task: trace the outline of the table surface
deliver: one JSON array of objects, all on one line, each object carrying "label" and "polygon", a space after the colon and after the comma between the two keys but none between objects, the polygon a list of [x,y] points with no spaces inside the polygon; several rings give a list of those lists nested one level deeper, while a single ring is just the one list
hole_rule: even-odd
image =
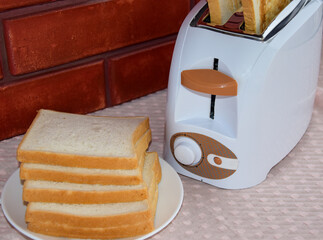
[{"label": "table surface", "polygon": [[[312,119],[306,133],[294,149],[277,165],[271,170],[264,182],[252,188],[240,190],[223,190],[180,175],[184,189],[184,200],[180,211],[174,220],[163,230],[150,239],[218,239],[222,240],[233,239],[237,240],[244,239],[298,239],[323,239],[323,60],[321,62],[318,86]],[[150,117],[150,121],[152,133],[152,142],[149,150],[158,152],[163,157],[165,114],[167,90],[164,90],[117,106],[92,113],[93,115],[118,116],[130,116],[145,115]],[[8,178],[19,167],[16,158],[16,149],[23,136],[18,136],[0,142],[0,193]],[[17,240],[26,239],[7,222],[1,210],[0,213],[0,238],[4,240]]]}]

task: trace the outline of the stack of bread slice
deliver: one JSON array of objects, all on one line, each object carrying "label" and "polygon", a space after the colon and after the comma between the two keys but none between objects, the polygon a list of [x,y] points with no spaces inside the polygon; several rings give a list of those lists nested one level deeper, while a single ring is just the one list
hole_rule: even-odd
[{"label": "stack of bread slice", "polygon": [[161,179],[161,169],[157,153],[147,151],[151,138],[151,133],[148,117],[103,117],[82,115],[58,112],[47,110],[40,110],[19,146],[17,152],[17,158],[20,163],[20,178],[24,181],[23,192],[23,199],[27,204],[25,219],[29,230],[43,234],[62,237],[81,238],[98,238],[102,239],[127,237],[145,234],[151,232],[154,228],[154,219],[158,197],[158,184]]}]

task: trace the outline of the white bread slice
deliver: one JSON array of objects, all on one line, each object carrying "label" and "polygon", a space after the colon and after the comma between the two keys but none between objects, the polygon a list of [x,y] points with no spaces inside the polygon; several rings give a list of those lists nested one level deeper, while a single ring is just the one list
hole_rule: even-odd
[{"label": "white bread slice", "polygon": [[117,238],[132,237],[140,235],[146,234],[154,230],[154,221],[157,204],[158,196],[158,189],[154,195],[154,199],[151,206],[151,213],[149,217],[143,220],[140,218],[138,222],[134,222],[130,224],[122,224],[125,221],[121,221],[119,225],[113,224],[113,226],[107,225],[104,227],[92,226],[71,226],[68,222],[64,222],[42,221],[38,219],[32,222],[29,222],[27,226],[29,230],[37,233],[59,237],[94,239],[112,239]]},{"label": "white bread slice", "polygon": [[[157,171],[160,171],[159,162],[157,153],[153,152],[154,153],[147,153],[145,159],[143,170],[143,176],[144,182],[137,185],[110,185],[88,184],[79,184],[62,182],[27,180],[24,182],[23,193],[23,200],[29,202],[53,202],[58,203],[81,204],[99,204],[108,203],[125,202],[140,201],[148,198],[148,190],[155,191],[155,187],[150,185],[157,183],[160,173]],[[122,170],[126,172],[130,170]]]},{"label": "white bread slice", "polygon": [[245,32],[252,34],[257,34],[259,35],[263,33],[268,26],[275,18],[290,2],[290,0],[241,0],[243,8],[245,24]]},{"label": "white bread slice", "polygon": [[153,222],[155,214],[158,197],[158,187],[156,183],[155,190],[155,194],[150,195],[147,200],[133,202],[119,203],[97,204],[70,204],[48,203],[32,202],[28,203],[25,218],[27,224],[32,223],[39,224],[49,222],[53,225],[67,225],[71,227],[87,228],[99,228],[116,227],[124,225],[132,225],[141,222]]},{"label": "white bread slice", "polygon": [[208,4],[210,15],[211,24],[214,25],[224,25],[229,19],[237,10],[241,8],[241,0],[208,0]]},{"label": "white bread slice", "polygon": [[139,167],[139,155],[147,149],[147,148],[152,137],[143,139],[145,133],[150,132],[149,125],[149,119],[146,117],[102,117],[65,113],[46,110],[40,110],[31,125],[20,144],[17,151],[17,159],[21,162],[37,163],[66,166],[91,168],[114,169],[133,169]]},{"label": "white bread slice", "polygon": [[60,182],[64,182],[86,184],[116,185],[137,185],[143,183],[143,179],[142,168],[143,170],[145,156],[141,155],[139,163],[139,167],[134,169],[105,169],[87,168],[69,167],[54,165],[31,163],[21,163],[20,168],[20,178],[23,180],[39,180]]}]

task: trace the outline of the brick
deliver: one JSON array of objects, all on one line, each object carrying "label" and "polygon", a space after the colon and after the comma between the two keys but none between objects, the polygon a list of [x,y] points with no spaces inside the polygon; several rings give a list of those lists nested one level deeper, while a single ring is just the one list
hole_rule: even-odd
[{"label": "brick", "polygon": [[89,56],[157,38],[175,33],[179,30],[180,25],[190,9],[190,0],[167,1],[161,0],[112,0],[107,1],[65,8],[13,19],[4,20],[5,39],[10,70],[13,75],[17,75],[27,73],[62,64]]},{"label": "brick", "polygon": [[174,46],[174,41],[170,41],[153,47],[141,49],[134,52],[114,57],[108,60],[108,86],[111,105],[116,105],[148,94],[167,87],[169,71],[171,61],[172,53]]},{"label": "brick", "polygon": [[0,0],[0,11],[2,11],[15,8],[27,6],[36,4],[49,2],[56,1],[54,0]]},{"label": "brick", "polygon": [[[0,53],[0,81],[1,79],[2,80],[4,76],[3,77],[3,73],[2,66],[3,66],[2,61],[3,61],[1,51]],[[1,84],[1,81],[0,82]]]},{"label": "brick", "polygon": [[19,82],[15,82],[5,86],[0,86],[0,140],[13,136],[24,133],[31,123],[36,114],[37,110],[43,108],[76,113],[85,113],[94,111],[106,107],[105,86],[103,61],[99,61],[92,63],[86,64],[57,72],[48,74],[41,76],[32,78]]},{"label": "brick", "polygon": [[[3,79],[3,75],[2,66],[0,64],[0,80]],[[0,61],[0,63],[1,63],[1,62]]]}]

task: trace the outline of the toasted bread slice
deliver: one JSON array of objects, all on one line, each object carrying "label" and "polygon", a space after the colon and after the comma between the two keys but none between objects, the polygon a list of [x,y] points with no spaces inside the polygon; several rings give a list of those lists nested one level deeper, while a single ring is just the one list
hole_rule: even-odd
[{"label": "toasted bread slice", "polygon": [[276,17],[290,2],[290,0],[241,0],[244,14],[245,26],[245,32],[253,34],[261,35],[265,30],[268,26]]},{"label": "toasted bread slice", "polygon": [[241,8],[241,0],[208,0],[208,8],[209,6],[211,24],[214,25],[224,25],[228,20],[237,10]]}]

